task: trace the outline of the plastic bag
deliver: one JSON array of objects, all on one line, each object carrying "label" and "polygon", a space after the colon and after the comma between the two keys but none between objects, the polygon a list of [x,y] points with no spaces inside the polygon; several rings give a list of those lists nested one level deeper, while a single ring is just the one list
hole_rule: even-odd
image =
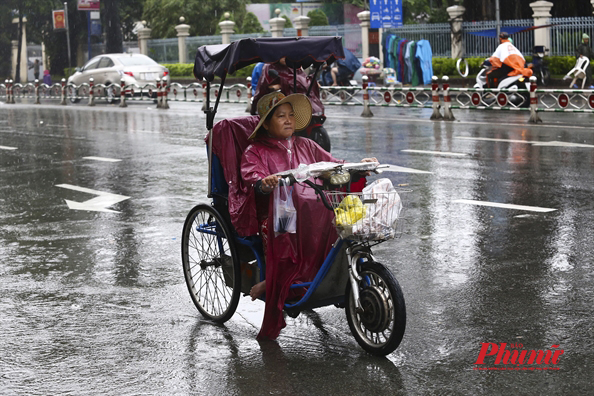
[{"label": "plastic bag", "polygon": [[275,236],[285,233],[296,233],[297,212],[293,204],[292,195],[293,188],[286,185],[289,184],[280,178],[278,186],[274,191],[273,219]]}]

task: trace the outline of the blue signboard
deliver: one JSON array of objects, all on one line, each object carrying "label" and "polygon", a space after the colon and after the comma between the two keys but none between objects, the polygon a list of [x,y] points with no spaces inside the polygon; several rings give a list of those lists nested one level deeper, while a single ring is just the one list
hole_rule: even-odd
[{"label": "blue signboard", "polygon": [[402,26],[402,0],[370,0],[370,10],[371,28],[394,28]]}]

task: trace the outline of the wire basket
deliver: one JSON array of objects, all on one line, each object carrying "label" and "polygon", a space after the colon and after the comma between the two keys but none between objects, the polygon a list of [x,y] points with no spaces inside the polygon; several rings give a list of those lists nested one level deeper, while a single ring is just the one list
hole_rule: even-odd
[{"label": "wire basket", "polygon": [[399,189],[393,192],[365,193],[360,192],[352,193],[333,191],[326,191],[326,196],[335,213],[334,224],[340,238],[363,242],[388,240],[401,236],[404,228],[405,220],[403,215],[407,196],[412,190]]}]

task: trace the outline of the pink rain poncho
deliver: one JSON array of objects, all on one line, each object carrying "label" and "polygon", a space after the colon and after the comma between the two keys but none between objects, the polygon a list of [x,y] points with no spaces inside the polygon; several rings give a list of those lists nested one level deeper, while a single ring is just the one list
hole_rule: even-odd
[{"label": "pink rain poncho", "polygon": [[[297,297],[289,294],[291,283],[312,281],[337,237],[332,221],[334,213],[325,207],[312,188],[297,183],[293,187],[292,197],[297,213],[297,232],[293,234],[285,233],[275,237],[272,216],[273,195],[257,195],[258,213],[259,220],[268,219],[268,242],[266,254],[266,303],[264,319],[258,338],[276,339],[285,324],[282,312],[286,298]],[[248,147],[243,155],[241,165],[241,174],[245,186],[250,186],[252,190],[256,182],[272,174],[297,167],[301,164],[310,164],[321,161],[340,162],[310,139],[294,136],[287,141],[264,136],[258,138]]]}]

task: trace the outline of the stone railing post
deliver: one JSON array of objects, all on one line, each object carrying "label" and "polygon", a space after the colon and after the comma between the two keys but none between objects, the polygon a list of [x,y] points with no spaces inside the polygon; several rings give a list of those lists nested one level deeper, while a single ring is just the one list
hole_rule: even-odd
[{"label": "stone railing post", "polygon": [[146,27],[146,23],[144,23],[144,27],[138,30],[139,49],[141,54],[148,55],[148,40],[150,39],[151,35],[151,29]]},{"label": "stone railing post", "polygon": [[220,31],[221,29],[222,39],[222,44],[230,44],[231,42],[231,36],[234,32],[234,30],[235,22],[228,20],[231,14],[227,12],[224,14],[225,20],[219,23]]},{"label": "stone railing post", "polygon": [[357,14],[357,16],[361,22],[360,26],[362,30],[362,55],[363,59],[369,58],[369,39],[370,17],[370,11],[364,11]]},{"label": "stone railing post", "polygon": [[449,7],[446,9],[450,17],[451,31],[451,55],[452,59],[456,59],[464,57],[464,47],[462,39],[462,29],[463,15],[465,11],[465,7],[459,5],[455,5]]},{"label": "stone railing post", "polygon": [[[535,27],[549,24],[549,20],[551,17],[550,11],[553,6],[553,3],[548,1],[544,1],[539,1],[533,2],[529,4],[533,11],[534,25]],[[534,46],[544,45],[546,48],[550,48],[550,28],[540,28],[534,30]]]},{"label": "stone railing post", "polygon": [[275,11],[276,17],[269,20],[269,25],[270,23],[272,37],[283,37],[284,27],[286,22],[284,18],[279,17],[281,10],[277,8]]},{"label": "stone railing post", "polygon": [[309,35],[309,26],[310,18],[306,16],[299,16],[293,20],[294,26],[297,30],[297,36],[301,37],[305,37]]},{"label": "stone railing post", "polygon": [[186,39],[189,35],[190,26],[184,23],[185,19],[182,15],[179,19],[180,23],[179,25],[175,26],[177,32],[178,42],[178,63],[187,63],[187,54]]}]

